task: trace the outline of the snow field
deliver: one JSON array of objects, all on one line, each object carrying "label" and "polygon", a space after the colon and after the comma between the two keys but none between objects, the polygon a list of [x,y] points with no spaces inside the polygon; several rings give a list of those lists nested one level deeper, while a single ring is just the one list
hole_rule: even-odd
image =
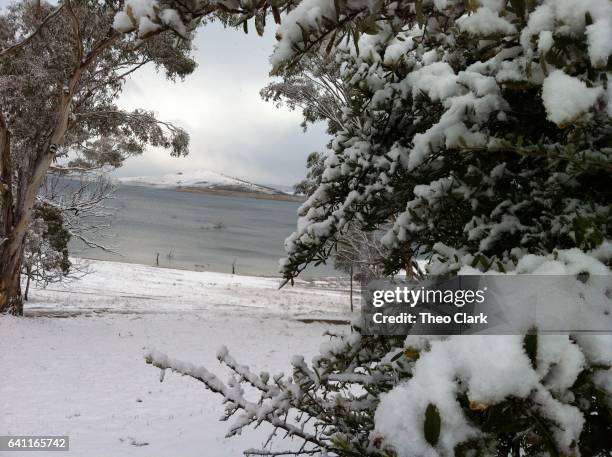
[{"label": "snow field", "polygon": [[322,334],[331,327],[336,331],[343,328],[329,323],[304,323],[295,319],[320,316],[346,318],[347,300],[343,293],[309,289],[305,283],[301,287],[278,291],[278,279],[243,277],[212,273],[201,273],[108,262],[90,261],[91,274],[65,287],[32,291],[25,318],[0,316],[0,333],[3,343],[0,360],[4,375],[0,387],[0,431],[10,435],[70,435],[70,456],[191,456],[222,457],[242,455],[242,451],[264,442],[269,430],[264,427],[246,435],[227,440],[223,438],[229,424],[217,421],[224,411],[220,399],[194,380],[168,373],[160,384],[160,371],[145,363],[143,355],[147,348],[154,348],[178,358],[206,366],[225,380],[226,374],[216,359],[217,350],[224,344],[243,362],[258,370],[265,370],[275,374],[290,368],[290,359],[295,353],[311,357],[325,340]]}]

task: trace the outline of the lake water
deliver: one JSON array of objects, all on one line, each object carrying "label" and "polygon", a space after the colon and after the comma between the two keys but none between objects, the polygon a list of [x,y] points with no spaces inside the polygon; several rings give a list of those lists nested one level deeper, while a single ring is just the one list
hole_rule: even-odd
[{"label": "lake water", "polygon": [[[112,222],[111,236],[105,243],[112,246],[120,255],[105,252],[98,249],[85,249],[75,241],[71,247],[79,257],[154,265],[159,252],[159,266],[184,269],[213,271],[231,273],[233,263],[236,274],[278,276],[278,260],[285,256],[283,247],[284,239],[295,230],[299,203],[158,189],[132,186],[119,186],[114,198],[108,205],[116,209],[116,214]],[[330,266],[307,270],[305,277],[337,274]]]}]

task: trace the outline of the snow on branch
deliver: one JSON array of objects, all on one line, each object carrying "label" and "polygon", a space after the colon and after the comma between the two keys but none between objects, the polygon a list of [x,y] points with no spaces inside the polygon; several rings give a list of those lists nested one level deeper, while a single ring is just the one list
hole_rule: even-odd
[{"label": "snow on branch", "polygon": [[245,398],[243,389],[239,387],[239,381],[233,380],[226,384],[220,380],[217,376],[203,367],[171,358],[164,354],[154,350],[148,350],[145,355],[146,362],[162,370],[170,370],[179,374],[191,377],[205,384],[208,389],[223,396],[224,400],[227,404],[224,421],[241,412],[235,420],[226,436],[230,437],[240,433],[244,427],[254,424],[259,425],[264,422],[271,424],[274,428],[284,430],[288,436],[296,437],[322,448],[328,447],[326,443],[307,431],[303,427],[295,425],[288,421],[289,410],[299,407],[299,387],[293,384],[283,384],[280,377],[274,377],[275,384],[271,384],[267,376],[259,376],[249,371],[247,367],[239,365],[224,351],[220,353],[220,361],[224,362],[246,381],[263,392],[261,400],[257,402],[252,402]]},{"label": "snow on branch", "polygon": [[116,254],[116,250],[104,241],[109,237],[110,221],[115,211],[106,204],[114,198],[115,187],[110,180],[103,176],[69,175],[67,178],[64,172],[56,175],[49,175],[45,180],[37,201],[57,209],[61,212],[64,226],[73,237],[81,241],[86,247],[99,249],[103,251]]},{"label": "snow on branch", "polygon": [[[378,393],[406,376],[400,362],[390,362],[383,359],[389,351],[396,352],[402,341],[397,338],[365,337],[358,334],[344,336],[333,336],[332,341],[323,345],[320,353],[309,366],[300,355],[291,359],[293,374],[287,377],[282,374],[272,376],[265,372],[258,374],[245,365],[238,363],[223,346],[219,351],[216,358],[231,371],[228,382],[224,383],[214,374],[205,368],[169,358],[164,354],[151,350],[146,352],[145,359],[148,363],[162,370],[169,370],[200,380],[210,390],[221,395],[226,406],[223,421],[236,416],[227,436],[237,435],[247,426],[257,427],[265,423],[269,424],[273,429],[262,449],[245,451],[245,455],[318,455],[322,456],[345,455],[367,455],[369,436],[374,426],[372,421]],[[297,448],[284,451],[274,451],[270,446],[279,431],[287,437],[297,438],[300,444]],[[256,396],[257,400],[249,400],[246,394]],[[345,454],[350,449],[354,454]]]}]

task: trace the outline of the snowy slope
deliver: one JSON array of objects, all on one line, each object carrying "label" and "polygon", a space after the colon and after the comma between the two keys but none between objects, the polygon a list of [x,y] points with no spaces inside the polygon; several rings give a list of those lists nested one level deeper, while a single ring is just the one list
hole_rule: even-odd
[{"label": "snowy slope", "polygon": [[[216,353],[220,345],[227,345],[234,354],[255,368],[275,373],[291,370],[290,360],[295,353],[313,357],[326,331],[347,332],[349,327],[322,322],[306,323],[299,318],[349,319],[348,295],[329,285],[300,282],[295,286],[278,290],[278,279],[168,269],[101,261],[81,261],[88,264],[91,272],[79,281],[31,290],[25,319],[0,315],[2,381],[0,385],[0,431],[5,435],[70,435],[70,452],[34,452],[35,457],[157,457],[170,456],[193,457],[229,457],[242,455],[243,450],[261,445],[271,430],[266,425],[231,439],[224,438],[230,424],[218,420],[225,409],[219,397],[206,390],[196,381],[168,373],[160,384],[160,371],[144,363],[144,348],[153,348],[198,364],[204,364],[223,378],[229,375],[217,362]],[[289,438],[278,437],[277,445],[284,449],[300,446]],[[8,452],[16,456],[24,453]]]},{"label": "snowy slope", "polygon": [[235,275],[212,272],[200,272],[115,262],[75,258],[71,260],[87,273],[82,279],[35,290],[25,312],[34,315],[59,315],[113,313],[203,312],[208,313],[218,312],[247,314],[261,316],[278,315],[309,318],[346,319],[347,299],[345,289],[341,279],[323,278],[315,282],[298,280],[293,288],[288,286],[279,290],[281,278]]},{"label": "snowy slope", "polygon": [[134,185],[159,188],[190,188],[228,190],[269,194],[281,194],[282,192],[272,188],[255,184],[244,180],[227,176],[223,174],[207,170],[200,170],[198,171],[182,172],[157,176],[123,177],[117,179],[120,184],[129,185]]}]

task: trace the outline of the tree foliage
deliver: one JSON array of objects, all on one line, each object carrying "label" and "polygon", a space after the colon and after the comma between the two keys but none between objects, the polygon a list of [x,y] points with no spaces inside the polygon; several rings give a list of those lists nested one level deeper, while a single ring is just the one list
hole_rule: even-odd
[{"label": "tree foliage", "polygon": [[[69,274],[72,264],[69,258],[68,246],[71,236],[65,226],[61,211],[49,204],[39,203],[34,207],[31,225],[26,236],[24,258],[22,268],[28,284],[33,281],[40,285],[45,286],[51,283],[60,281]],[[26,286],[25,299],[28,295],[28,290]]]},{"label": "tree foliage", "polygon": [[291,110],[300,109],[303,116],[302,126],[305,131],[308,125],[321,121],[326,122],[329,134],[334,134],[342,128],[342,111],[349,103],[350,99],[349,88],[340,76],[340,66],[334,59],[314,53],[304,56],[296,65],[281,68],[275,74],[281,80],[276,80],[261,90],[260,94],[264,100],[274,103],[278,107],[286,106]]},{"label": "tree foliage", "polygon": [[[591,62],[586,35],[568,36],[559,31],[553,35],[553,43],[544,56],[534,52],[540,30],[531,30],[525,18],[518,17],[511,4],[496,16],[510,31],[479,31],[467,26],[480,20],[477,5],[470,9],[461,2],[449,2],[446,9],[424,4],[417,14],[412,3],[406,3],[404,15],[384,16],[385,4],[374,16],[377,31],[370,34],[354,31],[363,23],[351,21],[353,39],[336,46],[332,57],[342,69],[340,73],[351,99],[343,112],[342,129],[336,134],[323,171],[322,184],[299,211],[304,222],[290,239],[284,274],[289,280],[299,273],[305,264],[325,257],[351,221],[368,226],[392,223],[383,241],[392,251],[386,267],[390,274],[403,267],[416,248],[435,258],[431,268],[455,270],[466,264],[484,270],[512,271],[522,255],[551,253],[554,249],[577,247],[586,251],[601,245],[607,233],[610,218],[609,197],[606,184],[609,166],[610,123],[602,89],[598,89],[599,101],[565,125],[554,124],[542,97],[543,83],[558,67],[591,86],[605,87],[607,65]],[[455,254],[463,261],[452,261]]]}]

